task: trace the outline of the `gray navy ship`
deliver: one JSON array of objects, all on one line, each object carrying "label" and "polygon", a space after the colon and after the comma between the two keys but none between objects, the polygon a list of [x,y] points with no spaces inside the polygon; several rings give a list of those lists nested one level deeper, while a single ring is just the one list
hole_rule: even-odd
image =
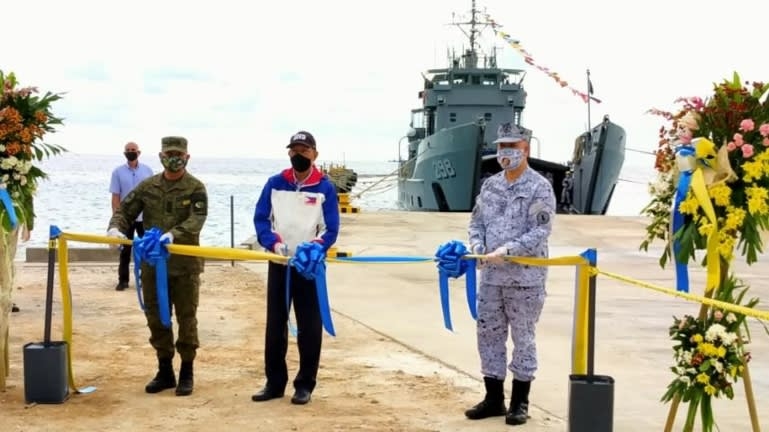
[{"label": "gray navy ship", "polygon": [[[411,111],[411,121],[408,135],[408,151],[406,157],[398,156],[398,204],[402,209],[413,211],[467,212],[472,210],[482,183],[486,178],[501,170],[496,158],[496,146],[493,142],[500,124],[512,122],[531,140],[533,133],[521,123],[527,95],[522,84],[525,70],[498,68],[495,49],[488,55],[481,55],[478,39],[482,30],[492,24],[478,20],[479,13],[473,0],[469,22],[455,23],[469,38],[469,47],[460,56],[450,55],[448,68],[428,70],[424,76],[424,88],[418,93],[423,106]],[[562,164],[528,156],[529,165],[551,181],[559,203],[558,213],[606,215],[625,157],[625,130],[604,116],[601,123],[576,136],[571,159]]]}]

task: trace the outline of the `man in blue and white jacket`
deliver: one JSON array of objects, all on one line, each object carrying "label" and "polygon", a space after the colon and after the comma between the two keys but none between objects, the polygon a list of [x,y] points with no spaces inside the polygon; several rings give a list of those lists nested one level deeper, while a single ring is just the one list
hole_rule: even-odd
[{"label": "man in blue and white jacket", "polygon": [[[339,208],[335,185],[313,165],[318,155],[314,137],[309,132],[301,131],[292,136],[287,147],[292,166],[269,178],[263,189],[256,205],[254,220],[258,243],[267,250],[285,256],[292,256],[300,242],[318,242],[326,251],[336,242],[339,230]],[[297,326],[297,341],[300,360],[299,369],[293,383],[295,390],[291,402],[299,405],[308,403],[315,387],[320,357],[322,338],[322,323],[314,280],[305,279],[292,267],[288,269],[284,263],[268,262],[267,300],[267,316],[265,346],[265,367],[266,383],[263,389],[251,397],[253,401],[265,401],[283,396],[288,380],[288,372],[285,358],[288,344],[287,324],[286,283],[287,272],[290,271],[290,295],[295,311]]]}]

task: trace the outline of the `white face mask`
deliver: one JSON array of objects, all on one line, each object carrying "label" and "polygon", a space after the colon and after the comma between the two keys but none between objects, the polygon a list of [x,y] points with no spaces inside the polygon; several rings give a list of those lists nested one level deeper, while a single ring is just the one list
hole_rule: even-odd
[{"label": "white face mask", "polygon": [[514,170],[518,168],[522,162],[524,158],[524,154],[523,150],[519,149],[511,148],[503,148],[499,149],[498,148],[497,157],[498,162],[503,169],[508,170]]}]

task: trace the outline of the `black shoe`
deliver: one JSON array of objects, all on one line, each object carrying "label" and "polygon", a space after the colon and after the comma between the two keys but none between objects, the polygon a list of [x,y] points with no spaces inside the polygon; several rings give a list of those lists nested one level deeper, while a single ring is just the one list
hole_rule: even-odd
[{"label": "black shoe", "polygon": [[510,407],[505,417],[506,424],[511,425],[521,425],[526,423],[529,417],[528,414],[528,406],[529,402],[528,398],[530,391],[531,382],[526,382],[513,379],[513,386]]},{"label": "black shoe", "polygon": [[117,282],[119,283],[115,286],[115,290],[118,291],[122,291],[128,288],[128,282]]},{"label": "black shoe", "polygon": [[311,391],[304,389],[297,389],[291,399],[291,404],[302,405],[307,404],[311,399]]},{"label": "black shoe", "polygon": [[251,399],[255,402],[259,402],[266,401],[273,399],[282,398],[284,395],[284,391],[275,389],[267,385],[258,392],[252,395]]},{"label": "black shoe", "polygon": [[482,401],[471,408],[465,411],[465,415],[468,419],[477,420],[495,416],[501,416],[505,415],[504,390],[504,380],[500,380],[488,377],[484,377],[484,383],[486,391],[486,395]]},{"label": "black shoe", "polygon": [[181,365],[179,377],[178,384],[175,392],[177,396],[187,396],[192,394],[194,385],[193,372],[193,365],[192,361],[183,361]]},{"label": "black shoe", "polygon": [[512,407],[505,416],[505,423],[509,425],[522,425],[526,423],[529,417],[528,414],[528,403],[524,402],[520,402],[517,406]]},{"label": "black shoe", "polygon": [[12,305],[11,312],[15,313],[16,312],[20,312],[20,308],[14,303]]},{"label": "black shoe", "polygon": [[158,371],[156,375],[145,387],[145,391],[152,394],[160,392],[164,390],[176,387],[176,380],[172,365],[171,359],[161,359],[159,363]]},{"label": "black shoe", "polygon": [[471,420],[478,420],[496,416],[504,416],[506,408],[503,401],[490,401],[485,399],[471,408],[465,411],[465,416]]}]

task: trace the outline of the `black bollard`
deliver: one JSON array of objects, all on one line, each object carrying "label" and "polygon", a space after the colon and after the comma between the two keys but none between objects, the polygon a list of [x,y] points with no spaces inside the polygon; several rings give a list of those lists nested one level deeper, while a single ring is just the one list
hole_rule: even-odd
[{"label": "black bollard", "polygon": [[[568,432],[613,432],[613,424],[614,380],[611,376],[594,375],[595,325],[595,316],[596,278],[593,274],[589,279],[588,320],[588,342],[587,375],[575,374],[570,374]],[[597,262],[597,252],[593,249],[589,249],[585,255],[591,266],[595,266]]]},{"label": "black bollard", "polygon": [[61,403],[67,398],[68,392],[67,345],[64,341],[51,341],[51,331],[54,273],[56,252],[55,241],[59,235],[59,229],[51,225],[49,240],[48,268],[45,305],[44,330],[43,342],[24,344],[23,351],[25,399],[27,403]]}]

